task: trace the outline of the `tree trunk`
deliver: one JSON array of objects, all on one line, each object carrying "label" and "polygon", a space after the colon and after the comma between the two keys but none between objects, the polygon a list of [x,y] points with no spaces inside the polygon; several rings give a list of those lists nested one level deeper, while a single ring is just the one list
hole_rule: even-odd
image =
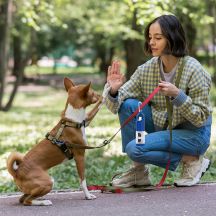
[{"label": "tree trunk", "polygon": [[104,48],[101,48],[98,50],[101,62],[100,63],[99,67],[101,72],[105,73],[107,75],[108,68],[111,64],[114,53],[114,47],[112,47],[108,48],[108,50],[103,47]]},{"label": "tree trunk", "polygon": [[24,67],[23,67],[21,68],[20,69],[18,75],[16,79],[16,80],[13,85],[13,89],[10,95],[10,97],[7,103],[2,109],[2,111],[8,111],[12,106],[12,104],[14,100],[16,94],[19,86],[22,81],[24,72]]},{"label": "tree trunk", "polygon": [[9,34],[11,21],[12,9],[12,0],[5,0],[1,3],[0,8],[0,33],[1,31],[0,38],[0,110],[2,110],[2,102],[4,94],[5,88],[5,80],[6,74],[8,67],[8,63],[9,43]]},{"label": "tree trunk", "polygon": [[127,70],[126,75],[126,76],[127,81],[135,71],[138,66],[144,63],[144,55],[143,48],[142,50],[143,45],[142,41],[138,40],[128,40],[123,44],[125,45],[126,57]]},{"label": "tree trunk", "polygon": [[[144,55],[143,44],[142,40],[136,39],[129,39],[125,41],[124,40],[124,44],[126,55],[126,62],[127,66],[126,79],[128,80],[135,71],[137,67],[145,61]],[[141,29],[140,26],[137,25],[137,13],[136,9],[134,9],[132,23],[132,29],[138,32],[139,33],[141,33]]]},{"label": "tree trunk", "polygon": [[214,0],[209,0],[211,1],[207,1],[207,11],[208,15],[212,16],[214,19],[214,23],[211,23],[210,26],[212,34],[211,33],[212,37],[212,53],[213,51],[212,56],[213,54],[211,61],[211,65],[214,69],[214,71],[212,79],[213,82],[216,86],[216,66],[215,68],[216,64],[216,5]]},{"label": "tree trunk", "polygon": [[15,82],[13,84],[13,88],[8,101],[6,105],[1,109],[4,111],[8,111],[11,107],[16,94],[19,86],[21,83],[23,79],[24,70],[26,63],[26,61],[22,59],[21,43],[21,39],[20,35],[18,35],[13,37],[13,45],[14,63],[13,74],[16,78]]},{"label": "tree trunk", "polygon": [[14,63],[13,72],[13,76],[18,77],[19,75],[20,68],[22,67],[22,56],[21,43],[21,39],[19,35],[15,35],[14,37],[13,35],[13,49]]},{"label": "tree trunk", "polygon": [[190,17],[188,15],[182,14],[182,11],[178,11],[177,15],[180,19],[180,21],[182,24],[185,31],[186,37],[188,44],[187,43],[189,52],[190,55],[195,57],[196,55],[196,48],[195,43],[196,35],[197,33],[196,28]]}]

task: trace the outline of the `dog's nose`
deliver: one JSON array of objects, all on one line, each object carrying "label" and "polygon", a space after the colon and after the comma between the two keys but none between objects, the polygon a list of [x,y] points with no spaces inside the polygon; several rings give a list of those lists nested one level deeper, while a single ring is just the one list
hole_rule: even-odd
[{"label": "dog's nose", "polygon": [[96,102],[100,100],[102,100],[102,96],[99,94],[95,92],[94,95],[94,101]]},{"label": "dog's nose", "polygon": [[101,96],[101,95],[97,93],[95,93],[95,95],[97,98],[98,100]]}]

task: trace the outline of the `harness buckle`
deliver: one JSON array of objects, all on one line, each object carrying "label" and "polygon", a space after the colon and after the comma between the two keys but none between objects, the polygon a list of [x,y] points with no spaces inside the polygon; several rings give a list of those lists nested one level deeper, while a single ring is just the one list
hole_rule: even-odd
[{"label": "harness buckle", "polygon": [[55,138],[53,138],[53,140],[58,146],[62,146],[65,142],[62,140],[58,140]]},{"label": "harness buckle", "polygon": [[77,123],[76,128],[80,129],[83,125],[85,128],[86,125],[86,121],[84,119],[81,123]]}]

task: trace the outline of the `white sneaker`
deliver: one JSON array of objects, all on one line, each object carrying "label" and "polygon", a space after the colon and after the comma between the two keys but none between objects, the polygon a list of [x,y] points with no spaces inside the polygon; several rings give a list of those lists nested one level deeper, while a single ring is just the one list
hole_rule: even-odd
[{"label": "white sneaker", "polygon": [[123,172],[119,178],[114,178],[111,183],[112,186],[117,187],[125,187],[125,188],[133,186],[147,186],[151,185],[151,183],[149,177],[149,172],[148,168],[145,168],[145,166],[137,166],[139,167],[134,167],[130,169],[124,173]]},{"label": "white sneaker", "polygon": [[183,167],[182,172],[180,179],[176,180],[174,183],[175,186],[192,186],[196,184],[200,181],[201,178],[209,168],[211,163],[210,160],[203,157],[200,157],[199,160],[197,160],[190,162],[183,163]]}]

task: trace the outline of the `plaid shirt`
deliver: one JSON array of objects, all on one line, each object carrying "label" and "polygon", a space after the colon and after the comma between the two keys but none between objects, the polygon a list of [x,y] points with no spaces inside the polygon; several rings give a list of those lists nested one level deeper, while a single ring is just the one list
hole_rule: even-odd
[{"label": "plaid shirt", "polygon": [[[211,115],[212,111],[210,104],[209,97],[209,93],[211,85],[211,78],[209,74],[205,70],[197,60],[189,56],[187,56],[180,81],[179,85],[180,93],[175,99],[171,100],[173,105],[173,113],[172,124],[173,128],[180,124],[188,121],[192,123],[195,127],[201,127],[206,122],[207,118]],[[117,113],[123,101],[128,98],[135,98],[143,102],[156,87],[161,79],[160,72],[159,57],[154,57],[148,61],[144,64],[138,67],[134,74],[131,76],[130,80],[125,83],[118,91],[118,95],[115,99],[109,95],[105,100],[107,108],[113,113]],[[153,118],[154,123],[156,127],[163,128],[167,120],[167,113],[166,100],[164,96],[159,92],[158,92],[151,101],[151,105]],[[174,82],[175,83],[179,70],[184,58],[180,58],[178,65]]]}]

